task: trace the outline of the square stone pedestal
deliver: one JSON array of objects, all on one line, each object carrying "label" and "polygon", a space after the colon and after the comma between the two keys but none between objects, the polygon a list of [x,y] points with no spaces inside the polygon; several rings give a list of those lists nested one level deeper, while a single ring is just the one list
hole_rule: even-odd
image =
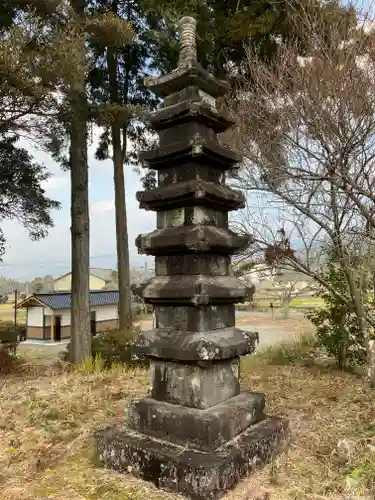
[{"label": "square stone pedestal", "polygon": [[284,449],[289,440],[288,421],[278,417],[267,417],[264,413],[264,395],[257,393],[242,393],[227,401],[205,410],[185,407],[148,398],[130,404],[128,415],[128,421],[125,427],[110,427],[96,433],[96,455],[100,465],[122,472],[127,472],[142,479],[152,482],[158,487],[182,494],[194,500],[219,499],[240,480],[258,467],[268,462]]}]

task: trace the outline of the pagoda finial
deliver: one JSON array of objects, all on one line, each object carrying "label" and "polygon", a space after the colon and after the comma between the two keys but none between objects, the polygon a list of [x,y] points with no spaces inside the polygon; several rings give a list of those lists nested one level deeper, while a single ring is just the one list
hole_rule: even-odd
[{"label": "pagoda finial", "polygon": [[180,19],[179,23],[180,31],[180,50],[179,61],[178,66],[181,67],[193,62],[196,62],[197,58],[196,47],[196,21],[193,17],[185,16]]}]

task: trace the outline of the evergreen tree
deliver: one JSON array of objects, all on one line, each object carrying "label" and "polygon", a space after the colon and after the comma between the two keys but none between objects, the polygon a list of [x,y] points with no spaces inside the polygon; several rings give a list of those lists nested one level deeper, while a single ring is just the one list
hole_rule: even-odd
[{"label": "evergreen tree", "polygon": [[338,13],[350,23],[355,22],[355,10],[341,5],[335,0],[322,1],[318,0],[259,0],[255,2],[247,0],[146,0],[149,11],[153,11],[155,16],[162,16],[166,23],[164,34],[158,34],[163,50],[157,64],[164,71],[170,71],[176,63],[178,46],[174,41],[167,43],[166,34],[173,40],[178,39],[177,22],[182,15],[193,15],[197,20],[197,41],[198,59],[205,68],[220,77],[228,77],[234,67],[239,69],[245,54],[246,47],[250,45],[255,48],[263,60],[272,60],[280,45],[291,40],[298,43],[301,55],[306,55],[311,42],[301,24],[295,21],[304,13],[309,12],[326,19],[326,25],[322,36],[330,37],[330,19]]},{"label": "evergreen tree", "polygon": [[[50,75],[61,70],[56,53],[55,33],[44,30],[46,16],[51,6],[50,2],[29,2],[25,1],[3,2],[0,9],[0,97],[2,104],[0,112],[0,219],[16,219],[27,229],[33,239],[44,238],[53,223],[50,212],[59,207],[58,203],[46,197],[42,184],[50,176],[45,168],[34,161],[29,152],[19,146],[18,140],[22,134],[34,138],[43,134],[45,124],[56,110],[56,101],[51,92],[53,85]],[[0,231],[0,254],[4,252],[5,235]]]},{"label": "evergreen tree", "polygon": [[92,3],[93,11],[104,12],[108,10],[131,25],[134,36],[132,45],[116,47],[111,47],[98,40],[94,41],[94,48],[96,55],[96,65],[90,75],[93,96],[97,103],[106,105],[108,112],[103,121],[103,114],[99,122],[104,128],[96,158],[103,160],[109,158],[109,149],[111,149],[114,172],[116,223],[116,229],[119,293],[119,328],[129,328],[132,324],[127,214],[126,209],[124,164],[137,166],[137,150],[149,147],[151,141],[148,129],[142,120],[142,114],[145,109],[149,110],[155,107],[158,101],[143,85],[143,79],[149,70],[149,63],[155,56],[156,45],[151,36],[151,23],[155,22],[148,17],[141,2],[128,0],[98,0]]},{"label": "evergreen tree", "polygon": [[[0,220],[15,220],[22,224],[29,232],[31,238],[35,240],[45,237],[49,228],[53,227],[53,222],[50,211],[59,208],[59,203],[47,198],[41,184],[49,177],[47,170],[42,166],[34,162],[26,150],[15,145],[17,137],[13,136],[0,140]],[[5,236],[0,228],[0,256],[5,250]]]},{"label": "evergreen tree", "polygon": [[[333,16],[342,15],[343,24],[355,25],[356,15],[354,8],[340,5],[336,0],[330,0],[323,2],[319,0],[261,0],[254,2],[247,0],[144,0],[144,6],[150,18],[154,20],[154,40],[158,47],[151,65],[156,72],[163,74],[168,73],[176,68],[178,59],[178,20],[185,15],[193,15],[197,20],[197,50],[198,60],[202,66],[219,78],[228,79],[232,85],[231,106],[233,107],[236,91],[236,79],[251,76],[243,74],[245,67],[247,72],[250,66],[242,64],[249,47],[256,51],[262,60],[272,62],[280,49],[280,44],[292,42],[297,43],[301,56],[307,56],[311,42],[305,30],[298,22],[299,16],[306,15],[306,10],[324,21],[320,35],[326,39],[331,39],[330,22]],[[148,171],[141,180],[145,191],[154,188],[157,184],[155,171]],[[163,24],[163,31],[158,30]]]},{"label": "evergreen tree", "polygon": [[87,84],[89,72],[94,64],[90,47],[96,44],[105,44],[109,47],[125,46],[131,39],[131,31],[128,24],[122,21],[115,15],[98,14],[92,11],[90,0],[71,0],[69,5],[59,11],[57,21],[50,17],[50,30],[62,30],[61,45],[62,55],[66,55],[64,63],[70,64],[65,73],[57,76],[56,85],[62,96],[58,109],[58,119],[50,120],[49,148],[53,154],[70,173],[71,181],[71,253],[72,268],[71,360],[74,364],[78,364],[91,356],[91,343],[89,301],[89,212],[87,148],[88,138],[88,125],[94,121],[105,123],[109,114],[113,114],[115,110],[107,106],[96,105],[89,97]]}]

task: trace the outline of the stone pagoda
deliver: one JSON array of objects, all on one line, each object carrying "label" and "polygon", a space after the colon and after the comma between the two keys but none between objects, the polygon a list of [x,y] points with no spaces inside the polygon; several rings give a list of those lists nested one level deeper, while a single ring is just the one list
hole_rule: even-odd
[{"label": "stone pagoda", "polygon": [[141,153],[141,160],[158,174],[158,187],[136,194],[141,207],[157,213],[157,229],[149,234],[138,236],[136,243],[141,253],[155,256],[156,276],[144,283],[138,291],[147,303],[153,304],[156,318],[156,328],[141,335],[136,342],[136,351],[150,359],[151,391],[149,397],[130,403],[124,427],[103,429],[96,434],[97,454],[101,464],[110,468],[131,473],[165,488],[195,499],[216,499],[253,469],[271,459],[287,443],[288,433],[287,421],[265,415],[265,395],[254,392],[240,392],[240,356],[253,353],[258,334],[235,328],[235,303],[243,301],[247,293],[245,285],[230,273],[231,255],[249,244],[249,239],[238,235],[228,229],[228,212],[243,207],[245,202],[243,195],[225,185],[226,172],[235,166],[241,158],[218,144],[217,135],[232,125],[229,119],[217,109],[216,99],[228,92],[228,83],[216,79],[197,63],[195,39],[195,19],[185,16],[180,22],[180,57],[177,69],[164,77],[147,79],[147,85],[165,101],[148,119],[159,136],[159,148]]}]

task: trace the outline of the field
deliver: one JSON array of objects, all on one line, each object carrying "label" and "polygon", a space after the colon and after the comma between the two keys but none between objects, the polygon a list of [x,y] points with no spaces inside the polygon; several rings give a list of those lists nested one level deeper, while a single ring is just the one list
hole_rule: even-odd
[{"label": "field", "polygon": [[[9,321],[13,322],[14,320],[14,304],[0,304],[0,321]],[[26,310],[24,309],[18,309],[17,312],[17,322],[20,323],[25,323],[26,321]]]},{"label": "field", "polygon": [[[307,312],[317,308],[322,307],[323,303],[323,299],[319,297],[296,297],[291,301],[289,305],[289,309],[302,312]],[[281,304],[279,298],[271,295],[267,296],[258,296],[254,295],[254,302],[258,310],[270,310],[270,304],[272,303],[275,309],[281,308]],[[248,304],[239,304],[236,306],[238,310],[244,310],[249,308]]]},{"label": "field", "polygon": [[[69,372],[61,364],[52,362],[57,353],[44,348],[34,349],[23,347],[24,369],[16,375],[0,379],[0,483],[1,498],[5,500],[34,499],[79,500],[182,500],[183,497],[158,490],[151,485],[127,475],[121,475],[93,466],[91,436],[95,429],[105,425],[122,423],[127,402],[132,398],[146,394],[148,389],[148,372],[140,369],[130,370],[119,367],[105,372],[93,369]],[[302,329],[308,324],[293,318],[284,321],[274,321],[274,325],[283,323],[289,334],[289,341],[279,346],[271,345],[262,352],[242,359],[242,388],[266,393],[268,413],[288,416],[293,437],[288,453],[251,477],[242,481],[236,489],[225,496],[224,500],[334,500],[375,498],[375,406],[364,380],[352,374],[337,371],[325,360],[313,361],[317,354],[311,340],[311,332],[301,336]],[[253,323],[267,331],[272,320],[263,321],[259,315],[253,317]],[[343,439],[349,451],[344,457],[338,443]],[[43,366],[43,349],[47,355]]]}]

